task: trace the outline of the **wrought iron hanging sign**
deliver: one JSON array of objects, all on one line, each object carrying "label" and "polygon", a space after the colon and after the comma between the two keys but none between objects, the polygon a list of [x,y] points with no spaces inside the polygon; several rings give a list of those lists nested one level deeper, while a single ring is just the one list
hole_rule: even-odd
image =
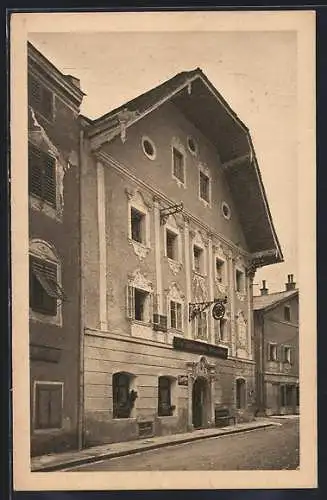
[{"label": "wrought iron hanging sign", "polygon": [[169,216],[182,211],[183,209],[183,203],[179,203],[181,204],[176,204],[172,206],[165,208],[160,209],[160,220],[161,224],[165,224]]},{"label": "wrought iron hanging sign", "polygon": [[189,321],[191,321],[197,316],[207,309],[209,307],[214,304],[212,311],[212,315],[215,320],[222,319],[225,313],[225,308],[224,304],[228,303],[227,302],[227,295],[223,298],[217,298],[212,301],[199,302],[195,303],[189,303]]}]

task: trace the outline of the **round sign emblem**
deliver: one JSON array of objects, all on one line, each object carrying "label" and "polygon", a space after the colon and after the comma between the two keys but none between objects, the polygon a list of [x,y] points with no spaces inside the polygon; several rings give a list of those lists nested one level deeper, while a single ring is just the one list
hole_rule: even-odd
[{"label": "round sign emblem", "polygon": [[219,319],[223,318],[223,317],[225,313],[225,309],[224,305],[220,302],[216,302],[212,310],[212,315],[215,320],[219,320]]}]

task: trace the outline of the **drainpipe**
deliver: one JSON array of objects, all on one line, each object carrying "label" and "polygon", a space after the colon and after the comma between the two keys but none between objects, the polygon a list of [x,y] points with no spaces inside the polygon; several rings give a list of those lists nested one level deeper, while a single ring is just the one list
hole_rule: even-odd
[{"label": "drainpipe", "polygon": [[264,416],[266,413],[266,401],[265,380],[265,362],[266,356],[265,358],[266,353],[265,344],[265,322],[264,315],[262,312],[262,344],[261,353],[262,359],[261,363],[262,369],[262,379],[261,383],[262,397],[261,399],[262,403],[262,412]]},{"label": "drainpipe", "polygon": [[83,176],[82,167],[84,164],[84,132],[81,128],[79,135],[79,234],[80,242],[79,240],[80,250],[79,258],[80,276],[80,307],[79,322],[80,338],[79,361],[79,389],[78,412],[78,449],[81,450],[84,446],[84,306],[84,287],[83,264],[84,260],[83,255],[83,240],[82,236],[83,232],[82,221],[83,186]]}]

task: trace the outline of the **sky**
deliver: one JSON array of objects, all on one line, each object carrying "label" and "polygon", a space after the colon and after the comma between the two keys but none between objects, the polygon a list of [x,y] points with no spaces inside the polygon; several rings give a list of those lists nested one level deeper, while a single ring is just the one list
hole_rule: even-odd
[{"label": "sky", "polygon": [[99,33],[30,33],[28,39],[63,73],[71,74],[80,79],[82,90],[87,94],[81,108],[82,114],[94,119],[170,78],[180,71],[191,70],[199,66],[220,93],[250,130],[274,224],[284,257],[284,263],[267,266],[257,271],[254,282],[254,293],[259,294],[261,283],[264,278],[271,293],[284,289],[288,274],[293,274],[298,284],[297,227],[298,222],[297,203],[297,40],[295,31],[256,31],[128,32],[108,32]]}]

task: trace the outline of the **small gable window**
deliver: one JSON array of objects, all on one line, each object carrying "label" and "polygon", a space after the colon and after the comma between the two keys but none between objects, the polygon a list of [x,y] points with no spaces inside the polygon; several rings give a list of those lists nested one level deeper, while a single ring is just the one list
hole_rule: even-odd
[{"label": "small gable window", "polygon": [[292,321],[291,320],[291,311],[290,306],[285,306],[284,309],[284,320],[288,322]]}]

